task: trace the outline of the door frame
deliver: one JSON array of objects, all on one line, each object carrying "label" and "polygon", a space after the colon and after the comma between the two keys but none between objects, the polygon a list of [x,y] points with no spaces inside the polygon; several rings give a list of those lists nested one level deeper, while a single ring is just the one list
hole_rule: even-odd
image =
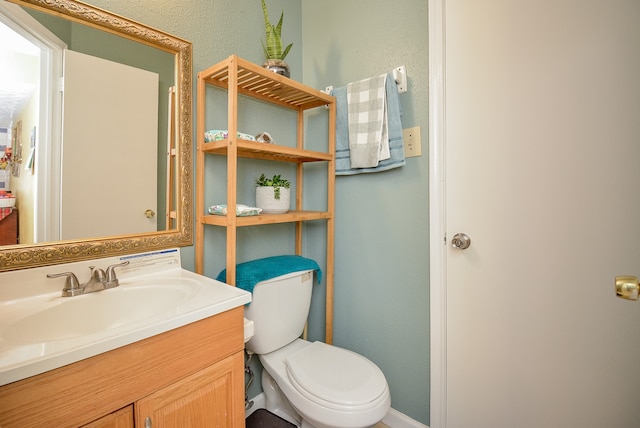
[{"label": "door frame", "polygon": [[446,293],[447,289],[446,274],[447,249],[446,240],[446,222],[445,151],[446,141],[445,126],[446,122],[445,111],[445,0],[428,0],[429,90],[429,194],[430,214],[429,218],[430,240],[430,428],[446,428],[447,390],[447,370],[446,361],[447,352]]},{"label": "door frame", "polygon": [[6,18],[2,21],[40,49],[39,116],[37,128],[37,139],[35,184],[34,205],[34,239],[38,243],[60,240],[60,213],[61,209],[60,186],[62,152],[61,147],[61,100],[60,81],[62,74],[63,51],[68,46],[48,29],[19,6],[11,3],[0,2],[0,13]]}]

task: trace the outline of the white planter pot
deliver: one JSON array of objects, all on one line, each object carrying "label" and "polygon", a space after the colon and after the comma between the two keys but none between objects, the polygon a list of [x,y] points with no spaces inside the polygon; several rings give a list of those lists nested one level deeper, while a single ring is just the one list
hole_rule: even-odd
[{"label": "white planter pot", "polygon": [[288,212],[290,207],[290,189],[288,188],[280,187],[280,198],[275,200],[274,193],[275,187],[266,187],[260,186],[256,188],[256,207],[261,208],[263,213],[268,214],[279,214]]}]

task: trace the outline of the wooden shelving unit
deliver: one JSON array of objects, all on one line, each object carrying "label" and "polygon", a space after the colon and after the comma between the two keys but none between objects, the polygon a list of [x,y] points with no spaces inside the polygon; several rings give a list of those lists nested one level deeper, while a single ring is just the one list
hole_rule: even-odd
[{"label": "wooden shelving unit", "polygon": [[[197,144],[196,167],[196,258],[195,262],[196,272],[204,273],[204,230],[207,225],[226,227],[226,257],[227,283],[235,285],[236,278],[236,235],[238,227],[255,226],[280,223],[295,223],[295,252],[302,256],[302,225],[304,221],[323,220],[327,222],[326,246],[327,250],[325,271],[326,285],[326,343],[332,343],[334,254],[335,172],[335,117],[336,111],[335,98],[233,55],[225,60],[198,73],[197,84]],[[247,217],[237,217],[233,209],[227,216],[207,215],[204,197],[205,186],[217,183],[205,183],[204,176],[207,155],[225,156],[227,160],[227,207],[235,207],[237,202],[238,158],[251,158],[297,164],[295,209],[283,214],[270,214]],[[277,106],[297,111],[297,138],[296,147],[260,143],[236,138],[238,117],[238,96],[245,96]],[[229,138],[219,141],[204,143],[206,109],[205,96],[207,84],[228,91],[228,120],[227,127]],[[327,165],[327,211],[306,211],[302,209],[304,192],[303,184],[304,174],[303,165],[309,162],[321,162]],[[328,131],[327,152],[307,151],[304,144],[304,111],[325,106],[328,116]]]}]

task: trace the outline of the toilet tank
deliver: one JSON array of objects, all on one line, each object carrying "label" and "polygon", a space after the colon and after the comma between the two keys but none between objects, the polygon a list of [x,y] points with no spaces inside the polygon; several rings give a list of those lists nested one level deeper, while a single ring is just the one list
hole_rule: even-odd
[{"label": "toilet tank", "polygon": [[258,283],[254,286],[251,303],[245,309],[245,318],[254,321],[254,335],[245,345],[247,350],[257,354],[266,354],[285,346],[301,336],[309,313],[312,292],[313,270],[305,270],[291,273]]}]

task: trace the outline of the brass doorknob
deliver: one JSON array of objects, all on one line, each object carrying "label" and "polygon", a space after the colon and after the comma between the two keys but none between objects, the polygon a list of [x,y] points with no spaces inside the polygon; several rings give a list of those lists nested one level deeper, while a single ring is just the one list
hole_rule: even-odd
[{"label": "brass doorknob", "polygon": [[149,209],[148,208],[145,212],[145,216],[148,218],[153,218],[155,216],[155,212],[153,210]]},{"label": "brass doorknob", "polygon": [[624,299],[633,300],[637,300],[640,296],[640,288],[638,278],[634,276],[616,276],[615,280],[616,286],[616,292],[617,296]]}]

